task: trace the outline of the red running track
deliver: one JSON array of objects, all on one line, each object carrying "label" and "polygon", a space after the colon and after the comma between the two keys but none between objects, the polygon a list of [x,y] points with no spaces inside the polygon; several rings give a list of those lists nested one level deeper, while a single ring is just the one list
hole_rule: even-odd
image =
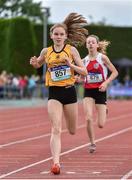
[{"label": "red running track", "polygon": [[73,136],[69,135],[65,127],[65,123],[63,120],[62,143],[61,166],[61,175],[54,175],[50,174],[49,170],[52,163],[52,158],[50,152],[49,142],[50,138],[50,122],[48,118],[46,106],[40,107],[0,109],[0,179],[71,179],[119,179],[123,180],[128,179],[132,179],[132,108],[132,101],[117,100],[108,102],[109,113],[105,127],[106,128],[100,129],[98,128],[95,121],[95,127],[97,147],[97,151],[93,154],[89,154],[88,147],[89,142],[86,131],[86,124],[84,120],[83,108],[81,103],[79,103],[79,120],[77,123],[77,133]]}]

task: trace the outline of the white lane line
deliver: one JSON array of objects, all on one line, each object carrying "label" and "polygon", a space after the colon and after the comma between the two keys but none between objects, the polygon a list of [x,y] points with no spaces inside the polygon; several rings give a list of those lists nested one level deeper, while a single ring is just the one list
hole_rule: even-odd
[{"label": "white lane line", "polygon": [[[5,144],[0,144],[0,149],[5,147],[17,144],[22,143],[23,143],[34,140],[42,138],[47,137],[51,135],[52,134],[48,133],[47,134],[34,137],[28,138],[21,140],[15,141]],[[128,114],[116,117],[110,118],[109,117],[108,122],[114,120],[116,120],[129,117],[130,116],[132,116],[132,113]],[[84,127],[87,125],[83,124],[85,125],[81,125],[77,127],[79,129]],[[67,129],[64,129],[63,131],[62,129],[62,133],[67,132]]]},{"label": "white lane line", "polygon": [[[35,163],[31,164],[28,165],[18,169],[10,172],[6,174],[1,175],[0,178],[4,178],[8,176],[19,172],[23,170],[26,170],[27,169],[43,163],[48,161],[52,159],[52,157],[48,157],[50,158],[44,159]],[[116,136],[124,133],[128,131],[131,131],[132,129],[132,125],[131,127],[121,130],[115,133],[113,133],[109,135],[102,138],[96,140],[95,142],[99,142],[110,138],[114,136]],[[91,143],[86,143],[86,144],[79,146],[70,150],[64,152],[60,154],[62,156],[75,151],[83,148],[89,145]]]},{"label": "white lane line", "polygon": [[33,125],[26,125],[19,127],[13,128],[9,128],[4,130],[0,130],[0,133],[5,133],[15,131],[19,131],[23,129],[34,128],[41,126],[45,126],[47,124],[45,123],[41,123],[37,124],[37,123]]},{"label": "white lane line", "polygon": [[49,174],[51,172],[49,171],[44,171],[39,174]]},{"label": "white lane line", "polygon": [[132,170],[130,171],[121,178],[121,180],[126,180],[130,177],[132,176]]},{"label": "white lane line", "polygon": [[73,174],[77,173],[73,171],[70,171],[66,172],[66,174]]},{"label": "white lane line", "polygon": [[42,138],[50,136],[50,133],[47,133],[47,134],[34,137],[30,138],[28,138],[21,140],[16,141],[5,144],[0,145],[0,149],[5,147],[17,144],[22,143],[29,141],[30,141]]},{"label": "white lane line", "polygon": [[[26,129],[30,127],[34,127],[42,125],[45,126],[43,125],[48,125],[49,123],[49,121],[45,122],[41,122],[38,124],[29,125],[25,125],[20,127],[13,128],[3,129],[5,130],[0,130],[0,133],[10,132],[23,129]],[[112,118],[109,118],[106,120],[110,121],[111,120],[120,119],[124,117],[127,117],[132,116],[132,113],[128,114],[125,114],[124,116],[124,114],[120,116]],[[23,119],[22,120],[26,121],[25,120],[29,119],[27,120],[31,120],[33,118],[34,119],[38,119],[38,115],[34,115],[37,117],[32,116],[32,118],[30,115],[30,118],[26,117],[23,118],[25,119],[21,118],[18,119],[20,120]],[[6,122],[9,123],[9,122],[10,121]],[[0,123],[1,125],[1,121]],[[15,121],[16,123],[16,120]]]},{"label": "white lane line", "polygon": [[92,174],[99,174],[103,173],[99,171],[96,171],[92,172]]},{"label": "white lane line", "polygon": [[[47,134],[34,137],[28,138],[21,140],[15,141],[5,144],[0,144],[0,149],[5,147],[17,144],[22,143],[23,143],[34,140],[46,137],[50,136],[50,133],[47,133]],[[129,117],[130,116],[132,116],[132,113],[131,113],[129,114],[128,114],[120,116],[107,119],[108,122],[114,120],[116,120]],[[79,129],[84,127],[87,125],[83,124],[85,125],[81,125],[77,127]],[[67,132],[67,129],[63,129],[65,130],[62,130],[62,133]]]}]

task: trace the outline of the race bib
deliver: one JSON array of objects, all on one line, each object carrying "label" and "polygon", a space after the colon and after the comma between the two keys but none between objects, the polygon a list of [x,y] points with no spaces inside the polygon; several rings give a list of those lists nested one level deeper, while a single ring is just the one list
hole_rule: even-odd
[{"label": "race bib", "polygon": [[103,77],[102,74],[96,73],[90,73],[87,75],[87,79],[88,83],[98,83],[103,81]]},{"label": "race bib", "polygon": [[68,79],[71,77],[71,71],[69,66],[65,65],[64,65],[62,66],[61,66],[50,68],[51,78],[53,81],[58,81]]}]

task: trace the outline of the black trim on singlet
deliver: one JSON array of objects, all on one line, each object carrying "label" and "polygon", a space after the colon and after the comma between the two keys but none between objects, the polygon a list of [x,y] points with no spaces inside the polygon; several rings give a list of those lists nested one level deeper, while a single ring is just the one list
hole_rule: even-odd
[{"label": "black trim on singlet", "polygon": [[61,53],[64,49],[66,45],[66,43],[63,48],[59,51],[56,51],[54,48],[54,46],[52,46],[53,51],[56,53]]},{"label": "black trim on singlet", "polygon": [[64,49],[63,52],[67,54],[68,58],[69,56],[69,55]]},{"label": "black trim on singlet", "polygon": [[[69,54],[65,51],[66,44],[65,44],[61,51],[57,51],[59,52],[55,51],[54,46],[52,46],[53,51],[52,52],[54,51],[56,53],[61,53],[63,50],[64,54],[65,52],[66,54],[69,58]],[[51,54],[51,53],[50,52],[50,54]]]},{"label": "black trim on singlet", "polygon": [[53,52],[58,53],[64,52],[69,58],[69,54],[64,50],[66,46],[66,44],[65,44],[61,51],[57,52],[55,50],[53,44],[52,46],[52,50],[48,56],[49,57]]}]

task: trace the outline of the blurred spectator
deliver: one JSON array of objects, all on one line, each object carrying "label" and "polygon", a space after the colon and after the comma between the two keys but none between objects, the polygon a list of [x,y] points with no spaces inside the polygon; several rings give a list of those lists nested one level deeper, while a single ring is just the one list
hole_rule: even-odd
[{"label": "blurred spectator", "polygon": [[[7,73],[6,71],[2,71],[0,75],[0,98],[6,98],[10,99],[19,98],[33,98],[31,97],[47,98],[48,96],[48,90],[45,86],[45,77],[43,76],[35,75],[31,75],[30,79],[28,76],[13,75],[12,73]],[[115,79],[111,84],[109,87],[108,92],[108,96],[111,98],[121,98],[121,92],[123,97],[132,97],[130,93],[131,91],[132,93],[132,81],[129,75],[126,75],[121,83],[119,80],[120,79]],[[78,93],[78,98],[81,99],[82,97],[83,92],[82,91],[82,84],[78,83],[76,85],[77,95]]]},{"label": "blurred spectator", "polygon": [[21,98],[25,97],[25,93],[28,85],[28,77],[26,76],[22,77],[24,76],[19,76],[19,84],[20,92],[20,96]]},{"label": "blurred spectator", "polygon": [[6,75],[7,75],[6,71],[2,71],[2,73],[0,75],[0,98],[3,98],[4,96],[4,87],[6,83]]},{"label": "blurred spectator", "polygon": [[35,92],[36,84],[36,80],[34,75],[33,75],[29,78],[28,83],[28,92],[29,98],[33,97]]},{"label": "blurred spectator", "polygon": [[131,80],[129,75],[126,75],[124,78],[124,86],[126,87],[130,87],[131,85]]}]

